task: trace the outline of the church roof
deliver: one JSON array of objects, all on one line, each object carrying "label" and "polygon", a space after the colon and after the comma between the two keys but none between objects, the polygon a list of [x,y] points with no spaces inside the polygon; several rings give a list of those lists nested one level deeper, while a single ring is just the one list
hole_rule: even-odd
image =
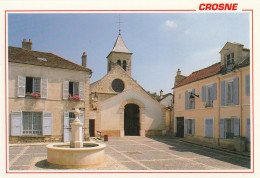
[{"label": "church roof", "polygon": [[111,52],[116,52],[127,53],[132,54],[126,46],[124,42],[120,33],[119,34],[113,48]]}]

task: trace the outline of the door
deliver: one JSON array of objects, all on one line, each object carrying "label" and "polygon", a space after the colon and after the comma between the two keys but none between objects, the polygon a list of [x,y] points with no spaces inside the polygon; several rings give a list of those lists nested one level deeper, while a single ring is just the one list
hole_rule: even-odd
[{"label": "door", "polygon": [[124,127],[125,135],[128,136],[139,136],[140,128],[140,121],[139,106],[135,104],[127,104],[126,106],[125,104],[124,117]]},{"label": "door", "polygon": [[177,117],[177,132],[176,137],[178,137],[183,138],[184,136],[184,117]]},{"label": "door", "polygon": [[95,120],[94,119],[90,119],[89,122],[89,133],[90,137],[94,137],[95,135]]}]

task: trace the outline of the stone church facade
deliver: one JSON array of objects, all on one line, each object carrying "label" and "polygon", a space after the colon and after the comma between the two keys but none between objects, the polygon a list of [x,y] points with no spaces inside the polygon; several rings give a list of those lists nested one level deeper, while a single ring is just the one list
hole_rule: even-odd
[{"label": "stone church facade", "polygon": [[132,62],[131,60],[132,54],[128,49],[125,44],[120,33],[119,34],[113,48],[107,58],[107,73],[104,77],[90,85],[91,98],[90,113],[90,131],[90,135],[94,135],[96,131],[100,131],[104,134],[112,136],[118,136],[133,135],[137,136],[156,135],[163,135],[166,133],[165,128],[165,117],[164,106],[148,94],[131,76]]}]

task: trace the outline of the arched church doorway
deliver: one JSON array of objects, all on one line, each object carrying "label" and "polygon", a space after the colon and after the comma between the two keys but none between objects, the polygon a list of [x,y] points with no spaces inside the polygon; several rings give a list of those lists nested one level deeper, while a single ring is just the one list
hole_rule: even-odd
[{"label": "arched church doorway", "polygon": [[139,136],[140,126],[140,117],[139,106],[135,104],[127,104],[126,106],[125,104],[124,115],[124,127],[125,135],[128,136]]}]

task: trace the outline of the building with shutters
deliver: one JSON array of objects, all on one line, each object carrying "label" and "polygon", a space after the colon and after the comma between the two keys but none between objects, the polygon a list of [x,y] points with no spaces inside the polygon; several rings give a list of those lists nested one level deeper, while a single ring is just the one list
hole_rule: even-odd
[{"label": "building with shutters", "polygon": [[8,49],[8,87],[9,121],[9,135],[10,142],[47,141],[70,141],[70,122],[74,119],[73,108],[84,108],[87,110],[80,113],[79,118],[84,124],[84,135],[88,137],[88,122],[84,122],[87,120],[89,115],[87,111],[89,108],[89,81],[92,70],[86,67],[86,54],[84,53],[82,57],[82,62],[83,66],[74,63],[52,53],[41,52],[32,50],[32,44],[31,40],[27,41],[25,39],[22,43],[22,48],[9,46]]},{"label": "building with shutters", "polygon": [[103,135],[116,136],[134,135],[132,136],[159,135],[165,135],[165,107],[155,99],[150,96],[131,76],[132,60],[132,54],[125,45],[120,32],[112,50],[107,57],[107,73],[104,77],[90,85],[89,81],[92,71],[86,67],[87,59],[85,51],[82,56],[82,65],[76,64],[52,53],[41,52],[32,50],[32,44],[31,40],[22,42],[22,48],[8,46],[8,66],[9,70],[8,75],[9,93],[8,97],[9,107],[9,126],[10,142],[29,141],[70,141],[71,137],[71,131],[70,124],[75,118],[73,112],[73,108],[85,108],[79,115],[79,119],[84,123],[83,133],[85,139],[91,136],[96,136],[99,130]]},{"label": "building with shutters", "polygon": [[230,149],[234,149],[235,137],[241,137],[246,139],[248,151],[250,147],[250,50],[245,48],[242,44],[227,42],[219,53],[221,57],[220,62],[203,69],[194,72],[188,76],[178,76],[182,73],[178,70],[176,78],[181,79],[174,82],[174,96],[174,121],[175,125],[174,132],[177,137],[184,137],[190,139],[208,142],[214,144],[225,146]]}]

